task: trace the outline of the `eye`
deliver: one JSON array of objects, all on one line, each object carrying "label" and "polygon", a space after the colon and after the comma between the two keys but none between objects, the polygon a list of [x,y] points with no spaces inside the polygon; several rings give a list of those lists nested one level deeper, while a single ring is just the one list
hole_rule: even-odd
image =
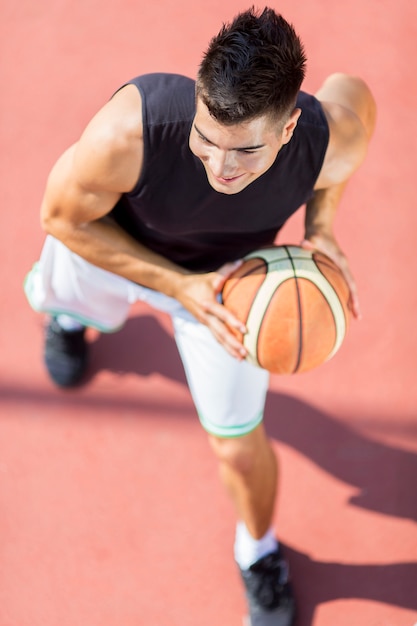
[{"label": "eye", "polygon": [[195,128],[198,137],[200,141],[209,145],[212,143],[203,135],[196,129]]}]

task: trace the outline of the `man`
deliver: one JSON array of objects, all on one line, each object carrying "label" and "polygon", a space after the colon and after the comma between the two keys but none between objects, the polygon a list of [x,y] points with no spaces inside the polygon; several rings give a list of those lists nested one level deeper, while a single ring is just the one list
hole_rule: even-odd
[{"label": "man", "polygon": [[126,319],[130,304],[139,298],[172,314],[176,340],[196,407],[220,466],[222,481],[230,493],[238,518],[234,553],[246,588],[252,626],[289,626],[294,620],[294,603],[285,561],[272,528],[277,478],[276,459],[261,423],[269,374],[245,361],[245,350],[232,331],[243,326],[218,300],[222,285],[248,251],[273,243],[278,230],[299,207],[306,204],[304,246],[325,252],[340,266],[350,286],[352,311],[360,316],[356,288],[346,260],[333,235],[332,222],[346,182],[364,158],[374,124],[375,104],[367,86],[359,79],[341,74],[329,76],[315,97],[300,92],[305,70],[304,48],[292,27],[270,8],[258,13],[252,10],[240,14],[212,40],[202,62],[196,83],[183,76],[164,74],[140,76],[121,88],[91,120],[78,142],[63,154],[50,173],[42,206],[42,224],[48,235],[40,260],[28,277],[25,291],[34,309],[51,314],[46,334],[45,363],[56,384],[69,387],[81,380],[88,360],[83,328],[89,325],[105,331],[117,330]]}]

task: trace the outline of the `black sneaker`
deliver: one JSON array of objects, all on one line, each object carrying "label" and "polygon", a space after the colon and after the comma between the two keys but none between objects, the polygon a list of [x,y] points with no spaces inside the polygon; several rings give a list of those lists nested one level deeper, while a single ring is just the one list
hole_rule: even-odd
[{"label": "black sneaker", "polygon": [[85,328],[73,331],[64,331],[53,317],[46,328],[44,352],[44,361],[49,374],[54,383],[61,387],[71,387],[76,385],[80,381],[84,374],[87,366],[87,359],[88,355],[85,337]]},{"label": "black sneaker", "polygon": [[292,626],[295,618],[295,603],[288,575],[288,566],[279,549],[276,551],[260,559],[247,570],[240,570],[245,585],[249,611],[249,617],[247,621],[247,626]]}]

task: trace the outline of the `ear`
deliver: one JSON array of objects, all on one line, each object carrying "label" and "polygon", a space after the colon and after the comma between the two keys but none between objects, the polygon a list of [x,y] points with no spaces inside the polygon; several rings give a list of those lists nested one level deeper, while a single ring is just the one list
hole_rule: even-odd
[{"label": "ear", "polygon": [[282,140],[283,144],[287,144],[291,139],[298,122],[300,116],[302,111],[300,108],[295,108],[285,124],[282,134]]}]

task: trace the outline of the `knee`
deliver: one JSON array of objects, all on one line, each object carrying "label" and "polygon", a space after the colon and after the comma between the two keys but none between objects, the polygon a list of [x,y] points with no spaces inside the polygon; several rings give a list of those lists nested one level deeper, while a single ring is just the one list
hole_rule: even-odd
[{"label": "knee", "polygon": [[230,469],[242,475],[250,474],[256,464],[261,456],[269,452],[269,445],[264,434],[256,429],[256,431],[244,436],[231,439],[221,438],[209,435],[209,443],[217,459],[221,465],[225,465]]}]

